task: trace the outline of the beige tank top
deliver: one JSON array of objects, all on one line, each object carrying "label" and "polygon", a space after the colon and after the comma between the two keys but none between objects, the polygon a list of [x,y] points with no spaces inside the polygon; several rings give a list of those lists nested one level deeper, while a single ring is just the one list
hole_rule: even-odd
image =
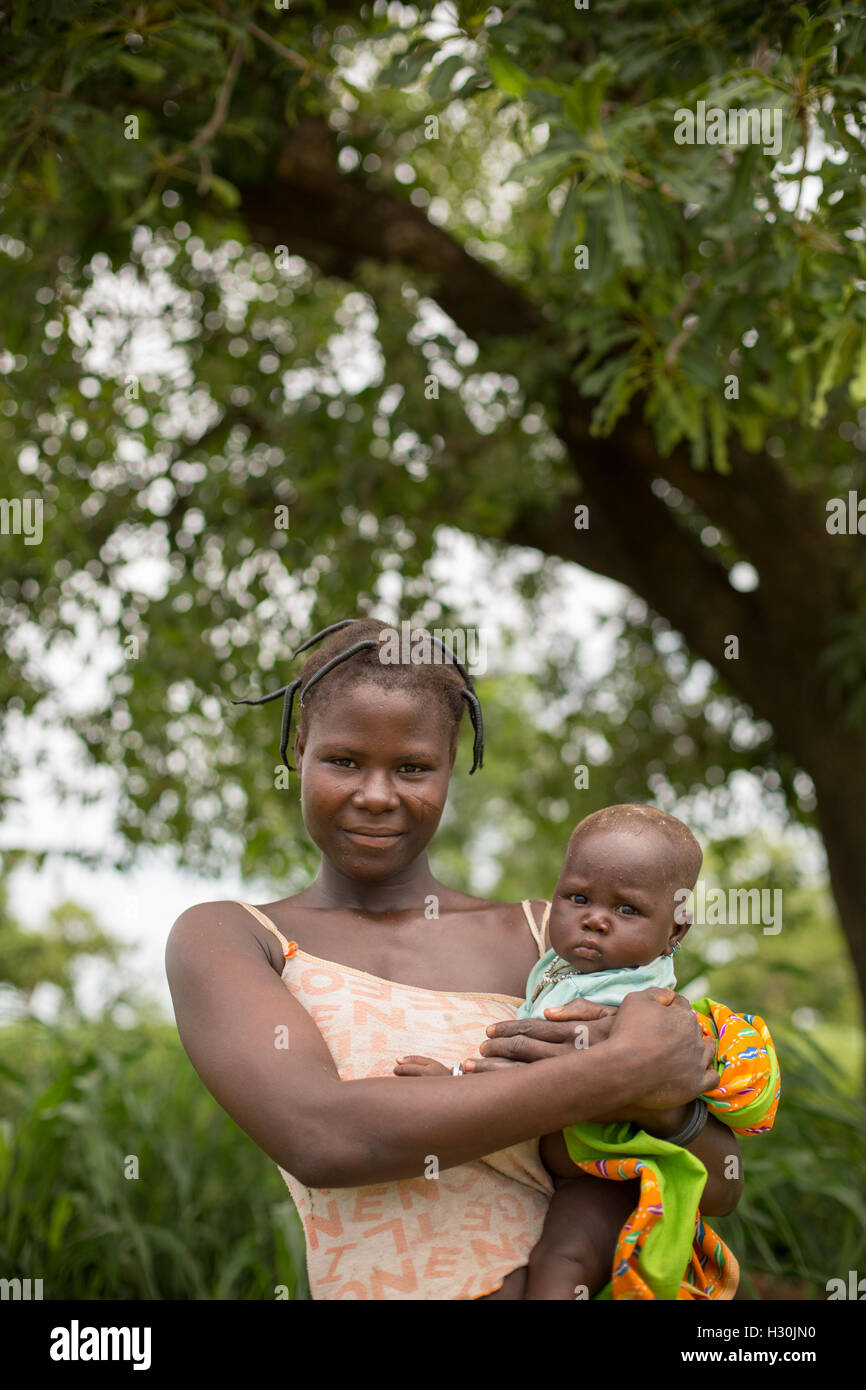
[{"label": "beige tank top", "polygon": [[[472,1300],[498,1289],[509,1272],[525,1264],[541,1233],[553,1187],[534,1139],[436,1174],[435,1154],[429,1157],[430,1176],[352,1188],[310,1189],[279,1168],[305,1227],[309,1285],[314,1300]],[[451,1066],[476,1053],[488,1024],[514,1018],[522,999],[502,994],[443,992],[397,983],[310,954],[289,943],[270,920],[254,906],[241,904],[279,939],[286,962],[281,981],[313,1018],[324,1038],[343,1080],[392,1076],[396,1057],[409,1054],[428,1055]],[[521,903],[540,956],[545,953],[544,938],[550,904],[538,928],[528,900]]]}]

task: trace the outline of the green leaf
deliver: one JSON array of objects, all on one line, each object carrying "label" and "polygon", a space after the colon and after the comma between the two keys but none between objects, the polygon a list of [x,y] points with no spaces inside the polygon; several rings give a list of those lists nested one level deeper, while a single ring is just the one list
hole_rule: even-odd
[{"label": "green leaf", "polygon": [[594,371],[581,376],[581,369],[579,365],[575,376],[580,382],[580,394],[587,397],[600,396],[610,383],[626,370],[623,361],[619,356],[605,362]]},{"label": "green leaf", "polygon": [[128,231],[138,224],[146,224],[156,209],[161,205],[158,194],[152,193],[121,223],[121,227]]},{"label": "green leaf", "polygon": [[748,386],[749,395],[757,402],[760,407],[769,417],[781,413],[782,405],[772,387],[761,383],[753,383]]},{"label": "green leaf", "polygon": [[57,159],[53,151],[47,149],[43,154],[41,163],[43,178],[51,201],[56,202],[60,195],[60,183]]},{"label": "green leaf", "polygon": [[472,72],[458,89],[454,95],[460,99],[471,94],[484,85],[485,79],[477,72]]},{"label": "green leaf", "polygon": [[616,65],[611,56],[605,54],[583,70],[581,83],[585,92],[585,110],[587,123],[596,128],[599,124],[601,103],[609,81],[616,71]]},{"label": "green leaf", "polygon": [[854,76],[846,76],[833,79],[833,88],[845,92],[851,92],[856,96],[862,98],[866,93],[866,78],[861,78]]},{"label": "green leaf", "polygon": [[431,45],[428,44],[412,53],[402,54],[397,57],[383,69],[379,75],[379,81],[391,86],[401,88],[412,85],[417,81],[431,56]]},{"label": "green leaf", "polygon": [[563,252],[568,245],[572,245],[576,234],[577,218],[581,201],[581,185],[577,182],[573,182],[557,218],[549,244],[549,256],[552,266],[559,269]]},{"label": "green leaf", "polygon": [[605,234],[604,217],[604,208],[600,204],[589,205],[584,240],[589,249],[589,267],[587,271],[582,272],[582,284],[588,289],[594,292],[602,288],[610,279],[615,268],[610,237]]},{"label": "green leaf", "polygon": [[16,36],[22,33],[26,30],[29,5],[27,0],[15,0],[14,11],[12,23],[12,31]]},{"label": "green leaf", "polygon": [[167,75],[164,67],[148,59],[124,52],[117,55],[117,65],[141,82],[147,85],[164,81]]},{"label": "green leaf", "polygon": [[820,426],[826,416],[827,408],[826,399],[830,390],[844,376],[853,352],[856,327],[850,320],[844,320],[835,336],[831,347],[825,358],[819,377],[810,415],[810,423],[814,429]]},{"label": "green leaf", "polygon": [[850,398],[858,405],[866,401],[866,328],[862,332],[856,373],[850,384],[849,389]]},{"label": "green leaf", "polygon": [[[612,381],[594,410],[590,430],[591,434],[605,436],[610,434],[617,422],[625,412],[632,397],[645,384],[643,368],[637,364],[632,363],[626,365]],[[624,364],[618,362],[619,368]]]},{"label": "green leaf", "polygon": [[610,186],[605,205],[606,222],[613,246],[623,265],[632,268],[639,268],[643,263],[642,239],[639,222],[637,201],[629,188],[619,181]]},{"label": "green leaf", "polygon": [[645,215],[645,233],[647,257],[654,266],[661,270],[672,268],[675,258],[676,235],[669,208],[653,190],[646,190],[642,200],[642,205]]},{"label": "green leaf", "polygon": [[554,150],[544,149],[518,162],[509,172],[508,179],[519,181],[531,177],[539,177],[554,178],[557,183],[575,165],[577,150]]},{"label": "green leaf", "polygon": [[717,360],[709,354],[703,345],[707,340],[707,331],[702,322],[701,329],[701,341],[690,340],[682,349],[678,364],[685,375],[696,385],[711,391],[716,389],[718,382],[718,371]]},{"label": "green leaf", "polygon": [[74,1213],[74,1208],[72,1200],[68,1192],[63,1192],[54,1202],[51,1209],[46,1239],[49,1250],[56,1251],[61,1247],[64,1231]]},{"label": "green leaf", "polygon": [[727,74],[719,80],[715,80],[715,85],[708,85],[702,94],[708,107],[719,106],[729,109],[737,104],[742,98],[749,97],[759,98],[767,89],[769,84],[763,72],[752,69],[745,73]]},{"label": "green leaf", "polygon": [[170,40],[178,42],[187,48],[192,48],[199,52],[211,55],[221,51],[220,41],[215,35],[202,32],[191,25],[182,25],[178,24],[163,28],[161,36],[163,41]]},{"label": "green leaf", "polygon": [[720,473],[725,474],[730,473],[730,467],[726,440],[727,424],[721,403],[716,399],[711,399],[709,405],[709,419],[713,461],[715,469]]},{"label": "green leaf", "polygon": [[461,55],[451,55],[440,64],[432,69],[428,86],[431,97],[436,101],[442,101],[450,96],[450,84],[457,72],[468,64],[465,57]]},{"label": "green leaf", "polygon": [[497,87],[511,96],[522,97],[526,89],[528,79],[528,75],[515,64],[511,60],[503,51],[491,47],[488,53],[488,64],[491,75]]},{"label": "green leaf", "polygon": [[752,183],[755,172],[761,165],[761,152],[759,146],[746,146],[737,151],[737,166],[732,180],[728,210],[728,222],[739,212],[745,212],[751,217],[754,213],[752,198]]},{"label": "green leaf", "polygon": [[707,446],[706,423],[704,413],[700,412],[698,418],[698,426],[697,431],[692,441],[692,458],[693,466],[699,471],[705,470],[707,465]]},{"label": "green leaf", "polygon": [[863,146],[847,128],[844,118],[845,113],[844,108],[837,108],[831,113],[820,111],[818,115],[819,122],[826,134],[829,141],[834,145],[841,145],[860,162],[863,156]]},{"label": "green leaf", "polygon": [[763,447],[766,435],[767,422],[763,415],[751,414],[741,416],[738,420],[739,429],[745,447],[751,452],[759,452]]},{"label": "green leaf", "polygon": [[210,173],[208,177],[208,192],[212,192],[224,205],[230,208],[235,208],[240,204],[241,195],[236,186],[224,178]]}]

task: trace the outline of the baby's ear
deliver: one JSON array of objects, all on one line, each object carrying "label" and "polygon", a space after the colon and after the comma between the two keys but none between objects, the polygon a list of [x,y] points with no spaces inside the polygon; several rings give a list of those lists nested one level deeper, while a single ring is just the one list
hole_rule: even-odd
[{"label": "baby's ear", "polygon": [[674,895],[674,908],[668,945],[670,951],[680,944],[693,923],[693,913],[689,904],[692,896],[691,889],[678,889]]},{"label": "baby's ear", "polygon": [[678,922],[674,922],[669,933],[667,944],[667,948],[664,953],[667,956],[675,957],[677,951],[689,929],[690,923]]}]

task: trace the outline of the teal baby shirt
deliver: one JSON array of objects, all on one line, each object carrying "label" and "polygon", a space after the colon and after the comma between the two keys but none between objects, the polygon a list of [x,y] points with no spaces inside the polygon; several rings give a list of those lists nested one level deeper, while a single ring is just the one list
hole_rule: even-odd
[{"label": "teal baby shirt", "polygon": [[[629,992],[654,987],[676,988],[672,958],[662,955],[641,967],[612,969],[588,973],[579,973],[551,949],[535,965],[527,981],[526,999],[516,1013],[519,1018],[544,1017],[544,1009],[585,998],[600,1005],[619,1006]],[[628,1124],[610,1125],[586,1123],[563,1130],[572,1160],[614,1158],[619,1154],[663,1151],[686,1169],[685,1181],[696,1210],[706,1176],[706,1169],[690,1152],[675,1149],[664,1141],[650,1139],[648,1135]],[[663,1288],[659,1280],[654,1281],[655,1296],[674,1298],[680,1272],[687,1262],[694,1222],[690,1207],[688,1212],[672,1222],[674,1233],[679,1238],[673,1263],[677,1277]],[[609,1283],[593,1296],[594,1300],[611,1300],[613,1287]],[[554,978],[545,981],[533,1002],[533,996],[549,970]]]},{"label": "teal baby shirt", "polygon": [[[660,955],[648,964],[633,968],[621,968],[585,973],[577,972],[551,948],[534,966],[527,981],[526,999],[517,1012],[518,1018],[543,1017],[545,1009],[568,1003],[576,999],[585,999],[602,1005],[619,1006],[628,993],[653,987],[676,989],[676,981],[671,957]],[[533,997],[548,971],[554,977],[547,980],[533,1002]]]}]

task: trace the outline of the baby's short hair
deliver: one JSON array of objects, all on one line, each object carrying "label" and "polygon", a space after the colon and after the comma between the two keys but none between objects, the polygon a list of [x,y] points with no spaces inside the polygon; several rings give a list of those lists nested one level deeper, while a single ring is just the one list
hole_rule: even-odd
[{"label": "baby's short hair", "polygon": [[625,830],[638,836],[652,829],[664,836],[672,852],[668,879],[678,888],[692,889],[696,883],[703,859],[702,847],[685,824],[670,814],[642,804],[619,804],[603,808],[583,818],[573,830],[569,840],[569,847],[590,831]]}]

